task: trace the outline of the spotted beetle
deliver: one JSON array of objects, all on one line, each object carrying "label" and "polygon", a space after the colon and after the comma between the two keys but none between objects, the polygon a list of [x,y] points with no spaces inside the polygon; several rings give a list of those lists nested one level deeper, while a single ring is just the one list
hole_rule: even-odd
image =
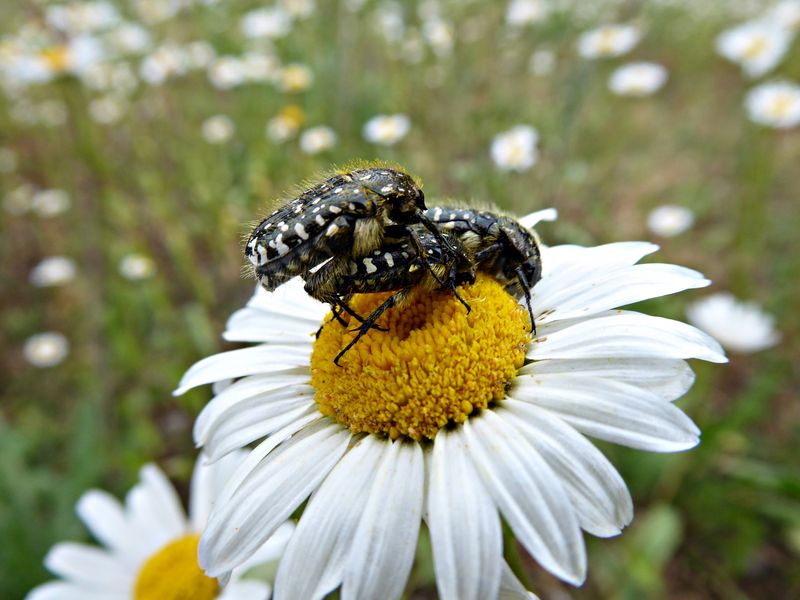
[{"label": "spotted beetle", "polygon": [[[338,365],[342,356],[351,348],[372,328],[377,328],[376,321],[388,309],[400,305],[408,299],[413,289],[422,289],[432,291],[450,290],[469,312],[471,308],[458,293],[456,287],[476,281],[472,260],[463,261],[443,250],[438,237],[416,224],[412,229],[419,240],[424,251],[424,259],[410,241],[390,238],[366,257],[349,259],[347,272],[340,275],[334,284],[341,301],[341,306],[346,306],[353,294],[395,292],[366,317],[357,329],[358,333],[334,359],[334,363]],[[443,233],[446,240],[460,251],[460,255],[464,257],[464,251],[457,237]],[[339,318],[334,307],[334,317],[345,325]]]},{"label": "spotted beetle", "polygon": [[433,207],[426,210],[426,215],[443,233],[455,236],[472,260],[475,268],[491,275],[499,282],[504,285],[507,292],[517,299],[524,297],[530,318],[532,330],[535,334],[535,322],[531,302],[531,289],[541,278],[541,256],[538,237],[534,231],[524,227],[511,217],[496,214],[491,212],[460,208],[440,207]]},{"label": "spotted beetle", "polygon": [[[444,237],[425,214],[424,195],[419,185],[409,174],[397,169],[380,167],[343,171],[308,189],[261,221],[252,232],[246,244],[245,252],[261,285],[268,291],[272,291],[298,274],[306,280],[305,291],[315,298],[339,308],[362,321],[343,301],[337,286],[341,276],[348,273],[350,260],[366,257],[383,243],[388,227],[397,243],[407,239],[417,251],[429,273],[438,278],[429,261],[424,258],[433,246],[462,263],[469,263],[462,250]],[[433,239],[426,250],[420,238],[420,231],[427,231]],[[412,229],[410,224],[420,223],[424,229]]]}]

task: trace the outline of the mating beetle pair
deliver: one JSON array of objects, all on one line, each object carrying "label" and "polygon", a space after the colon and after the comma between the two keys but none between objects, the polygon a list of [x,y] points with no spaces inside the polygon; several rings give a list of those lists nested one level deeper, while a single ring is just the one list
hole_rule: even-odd
[{"label": "mating beetle pair", "polygon": [[[340,173],[307,190],[259,223],[248,240],[245,251],[262,286],[270,292],[298,274],[306,281],[305,289],[312,297],[332,305],[335,318],[342,322],[340,312],[346,312],[361,323],[358,334],[335,358],[335,363],[369,330],[384,311],[403,302],[414,288],[452,291],[469,311],[469,306],[458,295],[456,287],[474,281],[476,269],[496,277],[517,300],[524,297],[533,324],[530,289],[541,278],[541,258],[536,235],[509,217],[460,208],[426,207],[423,192],[411,176],[397,169],[365,168]],[[370,315],[363,317],[352,310],[347,303],[354,293],[395,292]]]}]

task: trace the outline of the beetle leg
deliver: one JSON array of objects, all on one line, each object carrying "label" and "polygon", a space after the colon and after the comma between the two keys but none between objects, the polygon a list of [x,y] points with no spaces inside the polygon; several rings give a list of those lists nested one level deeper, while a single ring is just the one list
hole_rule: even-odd
[{"label": "beetle leg", "polygon": [[525,299],[531,322],[531,330],[534,335],[536,335],[536,328],[534,314],[532,309],[530,288],[527,279],[519,266],[515,271],[520,282]]}]

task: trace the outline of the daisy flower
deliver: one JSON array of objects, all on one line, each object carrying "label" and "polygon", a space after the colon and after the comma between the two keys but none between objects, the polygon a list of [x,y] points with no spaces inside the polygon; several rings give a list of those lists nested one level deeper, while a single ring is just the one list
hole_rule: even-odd
[{"label": "daisy flower", "polygon": [[59,364],[68,356],[70,347],[69,341],[63,334],[56,332],[43,332],[32,336],[26,340],[23,349],[23,354],[26,360],[33,366],[39,368],[46,368],[55,366]]},{"label": "daisy flower", "polygon": [[779,64],[787,52],[792,40],[792,32],[768,20],[760,20],[745,23],[723,32],[718,37],[716,41],[717,50],[720,55],[730,61],[739,64],[746,75],[752,78],[760,77],[770,71]]},{"label": "daisy flower", "polygon": [[[451,293],[419,293],[403,306],[387,311],[379,322],[387,331],[371,331],[334,366],[333,358],[356,334],[326,317],[329,308],[306,295],[298,278],[269,293],[261,290],[228,321],[225,339],[257,345],[210,356],[188,370],[175,393],[214,382],[218,393],[195,421],[195,440],[215,460],[261,439],[218,498],[199,548],[200,562],[210,576],[223,576],[246,560],[290,514],[310,498],[277,571],[275,599],[319,598],[341,586],[342,598],[400,598],[413,563],[421,521],[430,529],[438,591],[442,599],[490,599],[514,586],[510,597],[526,597],[503,561],[501,515],[533,558],[560,579],[580,586],[586,575],[586,555],[581,529],[601,537],[617,535],[632,519],[632,500],[620,475],[584,435],[644,450],[673,453],[696,446],[700,431],[673,402],[691,387],[694,377],[685,358],[726,362],[720,346],[705,333],[680,322],[616,308],[628,304],[709,284],[700,273],[670,264],[635,264],[658,248],[651,243],[629,242],[594,247],[562,246],[542,248],[543,276],[532,292],[537,331],[532,336],[527,312],[496,280],[483,275],[459,292],[472,308],[469,314]],[[385,296],[369,294],[353,297],[351,308],[367,315]],[[526,228],[554,215],[552,208],[521,219]]]},{"label": "daisy flower", "polygon": [[132,281],[137,281],[147,279],[153,276],[156,271],[156,266],[153,260],[149,257],[145,255],[137,253],[129,253],[122,258],[118,266],[119,273],[125,278]]},{"label": "daisy flower", "polygon": [[786,129],[794,127],[800,124],[800,86],[787,81],[775,81],[762,84],[749,91],[745,99],[745,106],[750,119],[754,122],[763,125],[780,129]]},{"label": "daisy flower", "polygon": [[337,138],[336,134],[330,127],[324,126],[317,126],[306,130],[301,134],[299,142],[301,150],[305,153],[311,155],[317,154],[325,151],[331,148],[336,144]]},{"label": "daisy flower", "polygon": [[538,133],[533,127],[525,125],[519,125],[499,134],[493,139],[490,150],[491,156],[496,165],[503,171],[525,171],[534,165],[538,157],[536,146],[538,139]]},{"label": "daisy flower", "polygon": [[617,95],[641,97],[653,94],[663,86],[668,77],[666,69],[660,64],[648,62],[639,62],[625,65],[618,68],[611,74],[608,84],[610,90]]},{"label": "daisy flower", "polygon": [[208,143],[213,144],[221,144],[230,140],[235,132],[235,125],[232,119],[228,115],[220,114],[208,118],[204,121],[201,127],[202,134]]},{"label": "daisy flower", "polygon": [[687,309],[687,316],[692,323],[711,335],[727,348],[739,353],[754,353],[774,346],[781,340],[781,335],[775,328],[775,318],[767,313],[755,302],[738,301],[731,293],[721,292],[709,296],[690,305]]},{"label": "daisy flower", "polygon": [[392,115],[378,115],[369,120],[363,127],[363,136],[368,142],[387,146],[394,145],[406,136],[410,129],[410,121],[409,117],[403,114],[394,114]]},{"label": "daisy flower", "polygon": [[62,285],[68,283],[74,279],[76,272],[76,266],[73,260],[64,256],[53,256],[44,259],[33,268],[29,275],[29,280],[35,287],[50,287]]},{"label": "daisy flower", "polygon": [[550,10],[550,6],[542,0],[511,0],[506,10],[505,20],[507,24],[513,27],[520,27],[536,23],[543,20],[547,17]]},{"label": "daisy flower", "polygon": [[683,233],[691,228],[694,223],[694,213],[690,208],[668,204],[657,207],[650,212],[647,219],[647,226],[650,231],[655,234],[662,237],[672,237]]},{"label": "daisy flower", "polygon": [[578,41],[578,52],[582,57],[591,59],[620,56],[630,51],[638,42],[641,36],[640,30],[631,25],[613,24],[602,26],[584,33],[580,37]]},{"label": "daisy flower", "polygon": [[291,523],[283,523],[275,532],[241,568],[233,572],[226,586],[221,589],[218,581],[204,575],[197,562],[197,544],[211,508],[222,486],[243,458],[244,452],[235,452],[211,465],[205,464],[202,457],[196,464],[191,483],[189,516],[185,514],[178,495],[163,472],[151,464],[141,468],[139,481],[127,495],[124,505],[108,493],[92,489],[83,495],[76,506],[77,514],[104,548],[69,542],[57,543],[45,557],[45,566],[62,579],[38,586],[27,595],[26,600],[122,600],[152,598],[163,600],[180,600],[190,598],[197,600],[267,600],[271,587],[262,581],[240,577],[247,568],[277,559],[293,530]]}]

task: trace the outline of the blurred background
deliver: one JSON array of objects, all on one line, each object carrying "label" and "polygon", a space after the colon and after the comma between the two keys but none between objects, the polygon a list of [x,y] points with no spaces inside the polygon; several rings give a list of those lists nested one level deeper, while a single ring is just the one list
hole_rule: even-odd
[{"label": "blurred background", "polygon": [[[702,445],[690,452],[663,456],[603,445],[633,491],[637,517],[623,536],[609,540],[589,539],[589,579],[581,589],[564,586],[524,557],[521,564],[531,588],[543,598],[800,598],[800,375],[800,233],[800,51],[794,37],[800,26],[800,1],[762,2],[719,1],[375,0],[128,0],[61,3],[25,0],[0,2],[0,480],[0,598],[17,598],[49,577],[41,561],[53,542],[89,539],[73,510],[77,498],[92,486],[123,496],[142,464],[155,460],[184,491],[195,457],[191,436],[193,419],[212,393],[207,388],[173,399],[170,394],[185,369],[201,357],[229,348],[219,337],[226,317],[252,294],[253,281],[242,277],[242,238],[251,223],[303,181],[354,159],[395,160],[423,180],[429,205],[446,198],[494,204],[517,215],[555,206],[560,219],[538,227],[544,242],[590,245],[630,239],[653,240],[662,248],[651,260],[678,263],[703,271],[714,286],[645,303],[646,312],[695,322],[723,342],[732,361],[727,366],[696,364],[697,384],[679,404],[703,429]],[[413,598],[436,598],[432,566],[423,540],[408,594]]]}]

